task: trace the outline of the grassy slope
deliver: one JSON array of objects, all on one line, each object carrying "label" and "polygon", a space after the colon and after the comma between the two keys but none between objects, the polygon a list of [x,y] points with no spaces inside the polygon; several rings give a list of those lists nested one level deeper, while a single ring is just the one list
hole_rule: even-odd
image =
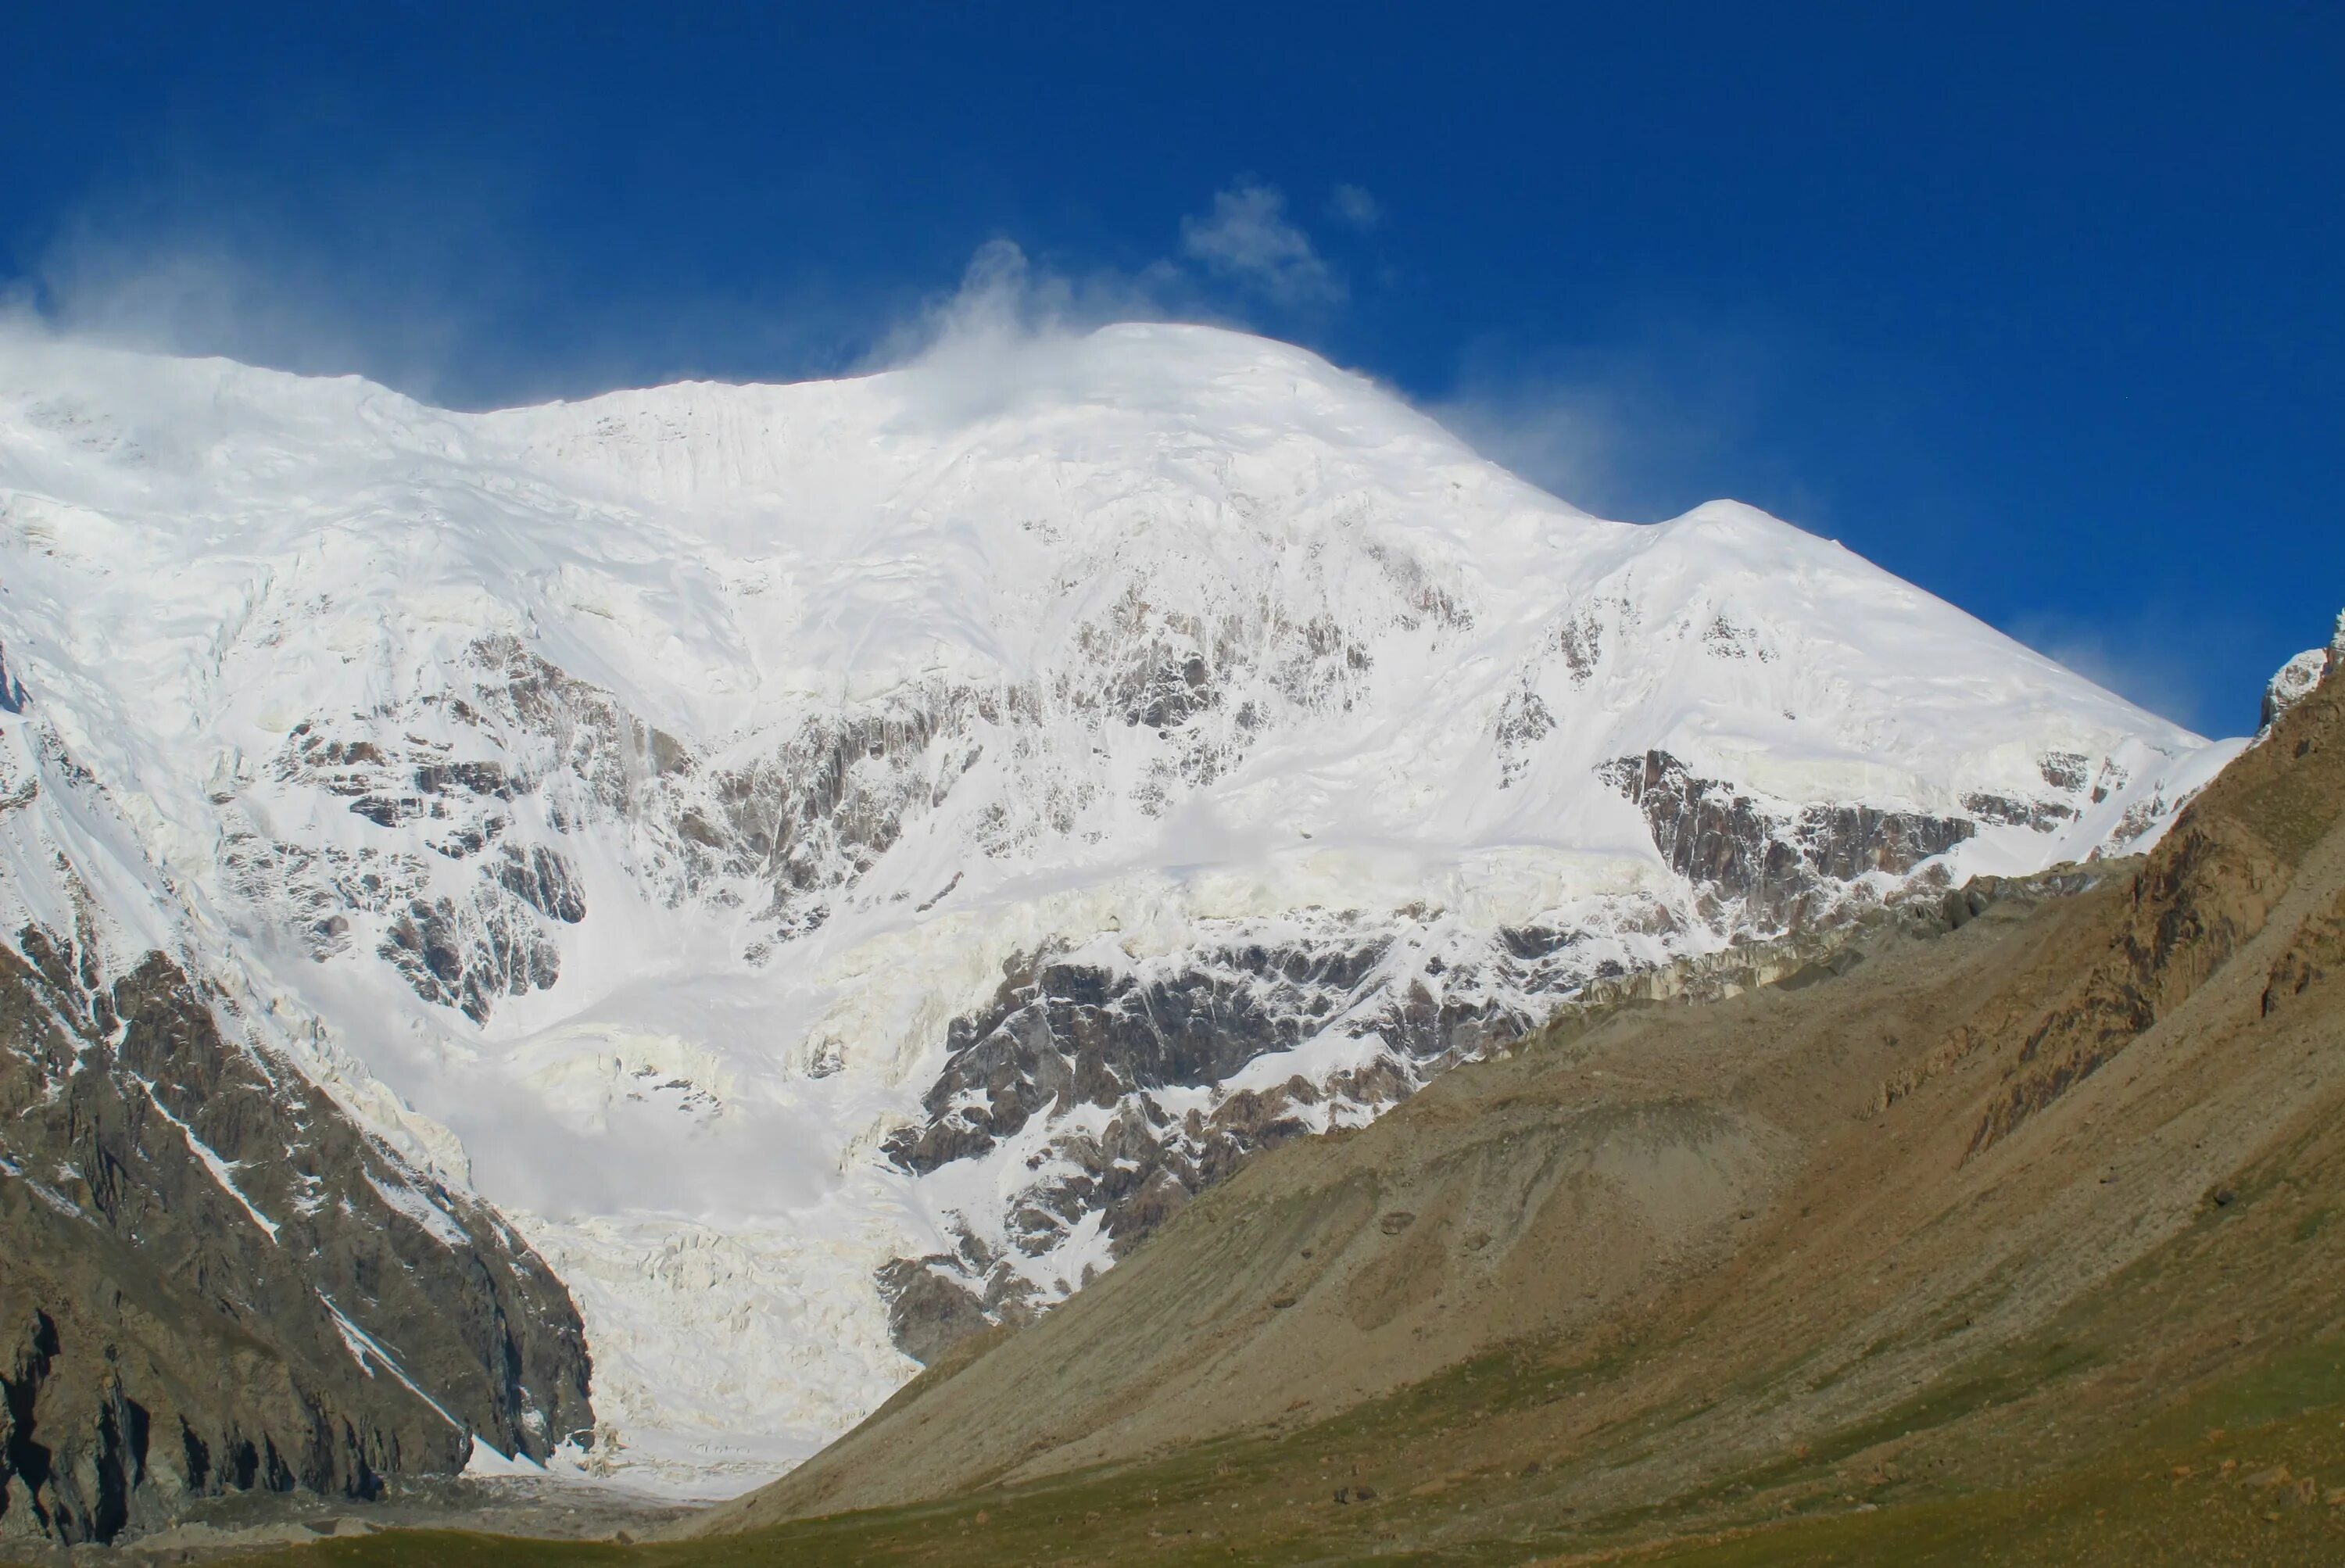
[{"label": "grassy slope", "polygon": [[[1742,1516],[1695,1522],[1663,1512],[1423,1548],[1413,1540],[1461,1508],[1471,1516],[1478,1486],[1339,1509],[1329,1498],[1283,1510],[1262,1495],[1264,1475],[1299,1486],[1292,1454],[1236,1443],[1125,1474],[1071,1478],[1001,1495],[804,1522],[751,1535],[630,1548],[436,1532],[385,1534],[251,1559],[289,1568],[308,1564],[696,1565],[949,1562],[967,1565],[1124,1561],[1302,1563],[1376,1557],[1445,1563],[1611,1562],[1735,1565],[1776,1563],[2207,1563],[2333,1564],[2345,1555],[2345,1512],[2327,1502],[2345,1476],[2345,1347],[2331,1342],[2299,1348],[2199,1393],[2110,1452],[2015,1488],[1882,1502],[1878,1487],[1793,1505],[1741,1510]],[[1831,1465],[1820,1458],[1764,1479],[1780,1489],[1837,1484]],[[1431,1390],[1419,1418],[1446,1402]]]}]

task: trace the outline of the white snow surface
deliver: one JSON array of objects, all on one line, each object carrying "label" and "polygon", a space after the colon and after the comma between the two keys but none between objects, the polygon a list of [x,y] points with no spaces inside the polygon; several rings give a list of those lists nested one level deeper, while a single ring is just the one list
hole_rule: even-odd
[{"label": "white snow surface", "polygon": [[[127,956],[152,945],[188,955],[371,1126],[495,1203],[568,1282],[588,1325],[605,1475],[706,1495],[760,1483],[855,1422],[917,1369],[892,1347],[874,1268],[1000,1228],[1045,1129],[917,1179],[879,1156],[943,1067],[947,1023],[984,1006],[1019,956],[1061,948],[1141,971],[1213,944],[1384,932],[1395,977],[1528,924],[1588,931],[1589,957],[1643,962],[1729,940],[1599,766],[1655,748],[1771,801],[1964,816],[1979,795],[2061,806],[2050,825],[1988,824],[1944,858],[1955,881],[2144,843],[2230,754],[2133,707],[1833,544],[1731,502],[1650,526],[1597,520],[1508,474],[1373,384],[1298,349],[1214,329],[1132,324],[847,381],[787,385],[685,384],[480,415],[430,408],[376,385],[0,335],[0,916],[73,929],[66,864]],[[402,920],[437,901],[487,985],[478,1022],[388,957]],[[1330,1027],[1223,1086],[1267,1085],[1356,1065],[1377,1044]],[[1021,1268],[1056,1291],[1109,1257],[1089,1220]],[[489,876],[542,849],[557,856],[580,918],[544,882]],[[420,768],[491,768],[436,794],[401,782]]]}]

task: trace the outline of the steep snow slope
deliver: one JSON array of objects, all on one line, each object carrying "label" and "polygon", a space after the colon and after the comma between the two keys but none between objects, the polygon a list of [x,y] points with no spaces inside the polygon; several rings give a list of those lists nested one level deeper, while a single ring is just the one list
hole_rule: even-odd
[{"label": "steep snow slope", "polygon": [[28,801],[22,853],[64,852],[233,971],[354,1104],[504,1208],[569,1282],[589,1325],[596,1406],[627,1444],[594,1461],[642,1479],[722,1492],[764,1478],[856,1420],[913,1369],[901,1350],[1058,1298],[1254,1146],[1367,1115],[1593,975],[1829,917],[1912,876],[2020,871],[2145,840],[2229,754],[2142,713],[1838,547],[1731,503],[1651,527],[1598,521],[1516,481],[1369,384],[1294,348],[1206,329],[1130,325],[829,384],[671,387],[476,416],[427,408],[375,386],[17,339],[0,342],[0,649],[25,697],[117,803],[137,842],[96,843]]}]

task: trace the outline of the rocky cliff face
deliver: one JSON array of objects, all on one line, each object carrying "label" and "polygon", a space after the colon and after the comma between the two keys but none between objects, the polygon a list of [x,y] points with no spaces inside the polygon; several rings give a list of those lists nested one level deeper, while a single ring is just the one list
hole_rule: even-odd
[{"label": "rocky cliff face", "polygon": [[2261,707],[2260,728],[2268,731],[2279,718],[2317,688],[2327,676],[2345,664],[2345,615],[2341,615],[2328,647],[2306,650],[2287,660],[2267,684]]},{"label": "rocky cliff face", "polygon": [[[1652,749],[1640,758],[1622,758],[1599,768],[1598,776],[1639,807],[1650,827],[1656,849],[1673,871],[1716,899],[1742,904],[1756,929],[1796,929],[1819,900],[1873,871],[1900,876],[1974,835],[1980,823],[1972,818],[1878,809],[1863,804],[1811,806],[1796,810],[1771,807],[1727,779],[1697,778],[1677,757]],[[2012,816],[2032,822],[2039,813],[2054,819],[2072,809],[2056,799],[2005,808],[2000,800],[1966,801],[1984,817]]]},{"label": "rocky cliff face", "polygon": [[461,1471],[475,1437],[506,1453],[542,1454],[591,1420],[582,1330],[563,1288],[482,1205],[406,1165],[363,1134],[289,1061],[273,1062],[223,1040],[203,991],[160,952],[109,982],[86,948],[29,925],[0,956],[0,1536],[91,1543],[167,1518],[183,1500],[235,1489],[305,1489],[366,1498],[400,1475]]},{"label": "rocky cliff face", "polygon": [[0,667],[0,895],[12,920],[0,944],[0,1539],[85,1544],[162,1524],[190,1500],[255,1488],[369,1498],[400,1478],[463,1470],[477,1441],[506,1454],[543,1456],[593,1424],[584,1329],[564,1285],[478,1196],[437,1174],[414,1138],[390,1141],[361,1125],[354,1086],[290,1011],[256,993],[247,971],[194,968],[200,941],[162,873],[138,850],[119,797],[77,759],[40,698]]},{"label": "rocky cliff face", "polygon": [[[2299,864],[2345,810],[2345,774],[2337,755],[2345,739],[2345,687],[2327,649],[2290,660],[2272,683],[2275,690],[2318,656],[2313,673],[2268,719],[2259,744],[2230,764],[2220,794],[2186,809],[2135,883],[2129,917],[2080,977],[2072,993],[2034,1022],[2005,1093],[1980,1117],[1969,1150],[1974,1155],[1993,1145],[2104,1066],[2181,1006],[2259,932],[2295,880]],[[2270,969],[2260,1009],[2269,1017],[2333,967],[2339,945],[2334,912],[2309,918]]]}]

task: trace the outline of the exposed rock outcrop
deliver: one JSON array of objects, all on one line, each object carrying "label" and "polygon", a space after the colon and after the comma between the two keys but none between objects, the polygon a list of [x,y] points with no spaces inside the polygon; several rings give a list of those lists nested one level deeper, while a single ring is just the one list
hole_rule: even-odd
[{"label": "exposed rock outcrop", "polygon": [[[1359,1118],[1404,1097],[1422,1080],[1527,1023],[1477,986],[1437,997],[1422,985],[1387,996],[1378,977],[1389,939],[1342,940],[1275,949],[1259,944],[1203,952],[1145,976],[1068,957],[1031,962],[1008,975],[990,1009],[949,1024],[948,1065],[925,1097],[926,1119],[892,1135],[885,1152],[902,1170],[927,1175],[1027,1134],[1035,1180],[1012,1202],[1007,1231],[1015,1252],[1041,1258],[1095,1214],[1113,1256],[1120,1257],[1199,1192],[1226,1177],[1249,1156],[1329,1125],[1332,1107],[1348,1106]],[[1015,1264],[965,1233],[959,1256],[894,1260],[879,1272],[898,1347],[924,1362],[956,1338],[1035,1304],[1039,1292]],[[1365,1063],[1313,1080],[1298,1075],[1269,1087],[1214,1094],[1249,1063],[1333,1027],[1363,1044]],[[1059,1125],[1085,1106],[1105,1114]],[[939,1311],[939,1290],[959,1293],[948,1310]],[[1081,1281],[1058,1280],[1055,1295]]]},{"label": "exposed rock outcrop", "polygon": [[[1875,871],[1901,874],[1975,834],[1977,824],[1965,819],[1882,810],[1862,805],[1790,808],[1766,800],[1726,780],[1700,778],[1668,752],[1650,749],[1641,757],[1619,758],[1600,769],[1599,777],[1639,805],[1650,826],[1655,844],[1671,868],[1721,901],[1740,901],[1760,915],[1766,928],[1795,928],[1813,914],[1814,899],[1830,881],[1844,882]],[[2015,802],[2007,810],[2015,815],[2030,809]]]},{"label": "exposed rock outcrop", "polygon": [[2341,612],[2327,647],[2306,650],[2288,659],[2269,681],[2261,702],[2260,731],[2268,732],[2279,718],[2316,689],[2328,676],[2345,667],[2345,612]]},{"label": "exposed rock outcrop", "polygon": [[393,1477],[461,1470],[474,1435],[500,1451],[541,1456],[591,1420],[583,1330],[566,1291],[537,1258],[481,1204],[410,1168],[365,1135],[294,1068],[224,1040],[206,993],[160,954],[109,983],[84,944],[31,926],[0,960],[0,1538],[90,1543],[163,1522],[187,1499],[254,1488],[372,1497]]},{"label": "exposed rock outcrop", "polygon": [[[2320,668],[2277,709],[2268,697],[2264,741],[2231,763],[2220,795],[2188,805],[2135,880],[2130,918],[2063,1001],[2045,1013],[2029,1035],[2004,1094],[1979,1121],[1970,1145],[1974,1155],[1992,1145],[2105,1064],[2180,1005],[2262,929],[2294,879],[2299,860],[2333,823],[2345,801],[2345,777],[2337,765],[2345,740],[2345,684],[2327,680],[2329,654],[2322,650],[2290,661],[2281,677],[2317,657]],[[2337,942],[2330,924],[2315,918],[2274,966],[2262,1006],[2269,1013],[2326,971]]]},{"label": "exposed rock outcrop", "polygon": [[2279,718],[2313,691],[2328,673],[2333,655],[2330,648],[2315,648],[2299,653],[2284,663],[2268,683],[2261,703],[2259,728],[2268,731]]}]

